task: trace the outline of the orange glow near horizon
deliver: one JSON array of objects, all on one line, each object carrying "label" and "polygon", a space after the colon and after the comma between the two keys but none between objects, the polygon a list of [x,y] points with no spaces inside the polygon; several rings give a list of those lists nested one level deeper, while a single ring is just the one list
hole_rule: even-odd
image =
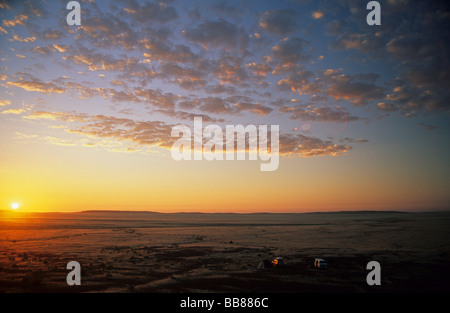
[{"label": "orange glow near horizon", "polygon": [[[11,195],[20,200],[20,212],[73,212],[88,210],[121,210],[171,212],[233,212],[240,213],[263,212],[298,212],[360,210],[426,210],[430,202],[426,202],[427,192],[423,191],[424,182],[414,182],[406,188],[398,188],[398,181],[394,180],[388,181],[383,174],[374,172],[364,173],[372,179],[364,179],[358,170],[349,175],[348,168],[357,168],[359,164],[343,159],[326,160],[300,159],[281,159],[279,170],[269,174],[258,171],[259,164],[248,161],[224,162],[176,162],[172,160],[150,156],[143,156],[131,162],[126,162],[126,156],[113,154],[105,165],[100,162],[104,159],[87,159],[78,167],[71,167],[76,161],[67,159],[67,165],[57,164],[45,171],[31,167],[22,173],[22,176],[11,174],[8,185],[0,192],[0,198],[9,199]],[[11,206],[11,200],[4,204]]]}]

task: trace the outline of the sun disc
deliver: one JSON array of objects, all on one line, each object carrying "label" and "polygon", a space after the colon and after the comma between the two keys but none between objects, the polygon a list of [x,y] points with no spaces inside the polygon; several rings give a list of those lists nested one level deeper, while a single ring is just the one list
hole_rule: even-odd
[{"label": "sun disc", "polygon": [[11,208],[15,210],[19,208],[20,205],[18,205],[20,204],[16,202],[11,204]]}]

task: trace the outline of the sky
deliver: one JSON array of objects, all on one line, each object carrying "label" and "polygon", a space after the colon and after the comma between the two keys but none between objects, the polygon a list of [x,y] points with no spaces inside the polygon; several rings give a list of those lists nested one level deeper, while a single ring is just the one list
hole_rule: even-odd
[{"label": "sky", "polygon": [[[302,0],[178,1],[79,1],[81,25],[68,25],[66,17],[72,10],[65,8],[69,1],[0,1],[0,209],[10,210],[13,203],[21,204],[17,210],[31,212],[101,210],[145,210],[163,212],[302,212],[356,210],[392,210],[415,211],[447,210],[450,206],[450,92],[450,9],[445,1],[380,0],[381,25],[368,25],[366,18],[371,11],[366,8],[368,1],[351,0],[325,1]],[[202,117],[203,127],[213,124],[225,129],[229,125],[279,125],[279,165],[274,171],[260,171],[261,160],[174,160],[170,149],[178,138],[171,135],[173,127],[180,124],[192,127],[195,117]]]}]

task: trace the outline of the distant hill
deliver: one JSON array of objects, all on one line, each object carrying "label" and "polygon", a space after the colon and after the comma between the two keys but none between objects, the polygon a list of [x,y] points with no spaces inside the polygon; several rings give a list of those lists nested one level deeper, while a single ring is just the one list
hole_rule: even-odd
[{"label": "distant hill", "polygon": [[224,214],[238,214],[242,215],[249,214],[392,214],[409,214],[412,212],[400,211],[381,211],[371,210],[349,211],[338,211],[316,212],[280,212],[263,212],[245,213],[223,212],[210,212],[212,213],[204,212],[174,212],[170,213],[166,212],[148,211],[139,211],[117,210],[84,210],[76,213],[90,214],[94,213],[117,214],[143,214],[147,213],[156,214]]},{"label": "distant hill", "polygon": [[[250,213],[221,212],[170,212],[144,211],[140,211],[132,210],[134,211],[122,210],[87,210],[75,212],[32,212],[20,211],[4,210],[0,210],[0,214],[6,214],[14,212],[16,213],[37,214],[44,214],[48,213],[59,214],[84,214],[88,215],[99,214],[101,215],[106,214],[128,215],[147,214],[175,214],[198,215],[207,215],[211,214],[220,215],[259,215],[290,214],[294,215],[301,214],[410,214],[416,212],[398,211],[389,211],[385,210],[381,211],[371,210],[347,211],[338,211],[316,212],[269,212],[265,211]],[[440,211],[429,211],[432,212],[442,212]]]},{"label": "distant hill", "polygon": [[360,214],[372,214],[376,213],[387,214],[393,213],[398,214],[408,214],[412,212],[400,211],[389,211],[383,210],[385,211],[369,210],[360,210],[358,211],[342,211],[318,212],[310,212],[308,213],[315,214]]},{"label": "distant hill", "polygon": [[137,211],[119,210],[84,210],[86,211],[81,211],[77,213],[109,213],[107,214],[116,213],[159,213],[161,212],[151,211]]}]

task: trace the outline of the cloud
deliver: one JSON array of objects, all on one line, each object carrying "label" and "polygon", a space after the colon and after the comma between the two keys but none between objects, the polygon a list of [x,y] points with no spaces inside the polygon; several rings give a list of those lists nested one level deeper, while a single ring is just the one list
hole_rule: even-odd
[{"label": "cloud", "polygon": [[140,103],[143,101],[137,97],[134,93],[129,90],[123,91],[117,91],[113,89],[111,89],[109,94],[113,102],[121,102],[119,103],[128,102]]},{"label": "cloud", "polygon": [[203,111],[210,113],[219,114],[228,114],[233,112],[233,108],[231,106],[228,102],[221,98],[215,97],[206,97],[201,100],[202,104],[199,108]]},{"label": "cloud", "polygon": [[323,102],[327,102],[327,97],[331,97],[337,100],[348,100],[355,105],[360,106],[366,105],[372,101],[385,98],[385,89],[375,84],[379,76],[373,73],[365,74],[359,74],[351,75],[339,74],[338,70],[331,69],[321,72],[314,72],[302,69],[301,68],[277,82],[278,88],[283,91],[289,91],[297,93],[300,95],[311,95],[311,103]]},{"label": "cloud", "polygon": [[219,79],[221,84],[234,84],[244,82],[248,79],[248,74],[244,67],[242,67],[239,60],[229,58],[225,58],[215,65],[213,71],[212,69],[212,74],[216,75]]},{"label": "cloud", "polygon": [[159,121],[134,121],[134,120],[101,115],[99,116],[91,117],[91,121],[79,128],[68,130],[69,132],[83,135],[91,137],[104,138],[112,138],[118,140],[125,140],[142,145],[154,145],[166,147],[171,147],[174,141],[170,136],[171,132],[171,126]]},{"label": "cloud", "polygon": [[124,56],[120,59],[117,59],[110,55],[101,54],[85,48],[80,48],[77,53],[69,55],[64,55],[62,59],[72,61],[76,64],[83,64],[87,65],[90,71],[104,70],[109,71],[126,71],[133,67],[138,66],[139,59],[136,57],[132,57],[132,58]]},{"label": "cloud", "polygon": [[271,34],[278,35],[285,35],[292,32],[296,30],[297,27],[298,15],[295,11],[286,9],[282,9],[278,10],[273,10],[263,13],[259,21],[259,26]]},{"label": "cloud", "polygon": [[36,40],[36,37],[32,36],[30,37],[22,38],[19,36],[15,34],[14,36],[13,34],[13,38],[10,38],[9,41],[13,41],[24,42],[29,43],[27,42],[32,42]]},{"label": "cloud", "polygon": [[423,123],[417,123],[416,125],[424,128],[430,131],[432,131],[438,128],[437,127],[437,126],[432,125]]},{"label": "cloud", "polygon": [[309,43],[307,41],[296,37],[291,38],[285,38],[279,43],[272,48],[272,52],[275,62],[279,62],[283,66],[285,66],[301,62],[305,62],[311,58],[311,55],[306,51],[305,47]]},{"label": "cloud", "polygon": [[117,80],[112,80],[111,83],[111,85],[116,86],[125,86],[126,84],[125,82]]},{"label": "cloud", "polygon": [[218,119],[205,114],[187,112],[183,111],[168,110],[158,109],[159,110],[154,110],[151,112],[160,113],[181,120],[193,121],[195,117],[201,117],[203,122],[208,123],[221,123],[225,122],[225,120],[220,118]]},{"label": "cloud", "polygon": [[339,142],[344,143],[366,143],[370,141],[366,139],[358,139],[347,137],[344,138],[340,140],[339,141]]},{"label": "cloud", "polygon": [[51,136],[47,136],[43,139],[48,143],[55,145],[64,146],[74,146],[78,144],[68,141],[68,140],[55,137]]},{"label": "cloud", "polygon": [[58,120],[68,122],[84,122],[89,121],[90,117],[86,114],[76,113],[54,112],[40,111],[34,111],[29,114],[30,115],[23,116],[24,119],[37,120]]},{"label": "cloud", "polygon": [[[75,127],[70,127],[63,130],[67,133],[82,135],[91,139],[111,139],[115,141],[109,144],[109,147],[117,145],[117,141],[127,141],[139,145],[144,145],[157,146],[170,149],[177,138],[171,136],[171,132],[173,125],[158,121],[136,121],[131,119],[102,115],[91,115],[76,113],[72,113],[35,111],[28,116],[22,118],[35,119],[43,119],[82,123]],[[300,134],[280,134],[280,155],[303,157],[326,156],[339,156],[349,151],[352,147],[334,143],[330,140],[323,140],[316,137],[311,137]],[[50,136],[44,138],[49,143],[61,145],[75,145],[72,141]]]},{"label": "cloud", "polygon": [[25,22],[28,18],[28,16],[24,14],[20,14],[20,15],[15,16],[15,18],[11,20],[4,20],[2,21],[2,25],[6,27],[13,27],[17,25],[20,25],[25,26],[24,20]]},{"label": "cloud", "polygon": [[84,18],[81,26],[80,27],[81,32],[80,36],[90,41],[95,46],[104,48],[117,47],[121,47],[127,50],[132,50],[136,48],[139,40],[139,33],[133,30],[128,23],[120,19],[117,16],[107,15],[103,17],[97,16]]},{"label": "cloud", "polygon": [[68,51],[72,48],[70,46],[66,45],[57,44],[53,44],[53,48],[57,50],[58,52],[63,53]]},{"label": "cloud", "polygon": [[24,90],[31,91],[41,92],[47,94],[56,93],[60,94],[65,92],[65,89],[57,86],[55,84],[47,82],[42,82],[38,80],[34,81],[25,81],[7,82],[7,84],[13,86],[24,89]]},{"label": "cloud", "polygon": [[228,85],[218,84],[214,85],[206,85],[204,89],[206,93],[211,94],[220,94],[224,93],[228,94],[232,94],[236,93],[236,88],[232,86]]},{"label": "cloud", "polygon": [[319,80],[315,80],[312,82],[309,80],[315,77],[313,72],[306,70],[300,70],[293,74],[288,75],[287,77],[278,81],[277,84],[280,90],[296,92],[300,94],[316,94],[321,92],[322,87],[323,83]]},{"label": "cloud", "polygon": [[260,77],[266,77],[268,73],[270,73],[273,69],[269,66],[267,64],[261,63],[251,62],[253,63],[249,63],[245,66],[253,73],[253,75]]},{"label": "cloud", "polygon": [[311,137],[300,134],[293,135],[291,134],[280,134],[280,154],[285,155],[301,157],[331,156],[338,156],[343,154],[347,152],[352,149],[352,147],[333,143],[331,140],[323,140],[319,138],[315,137]]},{"label": "cloud", "polygon": [[2,110],[1,114],[12,114],[16,115],[26,112],[26,110],[24,109],[11,109],[3,111]]},{"label": "cloud", "polygon": [[[43,119],[82,123],[76,128],[71,128],[65,129],[66,132],[73,133],[96,138],[110,138],[118,140],[127,140],[135,143],[149,145],[157,144],[168,145],[173,141],[170,136],[171,132],[171,126],[159,121],[140,122],[129,119],[102,115],[90,115],[78,113],[50,112],[40,111],[33,111],[30,115],[22,117],[28,119]],[[50,143],[55,143],[52,137],[48,137]]]},{"label": "cloud", "polygon": [[230,48],[239,49],[245,49],[248,42],[248,35],[243,27],[239,27],[223,19],[213,21],[209,20],[201,23],[195,27],[186,29],[182,31],[182,35],[188,40],[202,44],[206,48],[212,47],[230,49]]},{"label": "cloud", "polygon": [[202,79],[188,78],[184,77],[186,78],[177,78],[172,81],[182,88],[186,90],[196,90],[196,89],[204,87],[206,83],[206,81]]},{"label": "cloud", "polygon": [[27,134],[16,131],[15,134],[14,139],[33,139],[38,137],[38,135],[34,134]]},{"label": "cloud", "polygon": [[25,1],[24,3],[24,7],[23,14],[32,18],[40,18],[47,17],[47,12],[44,7],[46,3],[42,3],[37,1]]},{"label": "cloud", "polygon": [[378,52],[384,48],[386,44],[386,39],[382,36],[378,35],[381,33],[366,33],[362,34],[358,33],[341,33],[337,39],[333,41],[330,45],[331,48],[337,50],[356,50],[365,53],[369,53],[374,56],[376,52]]},{"label": "cloud", "polygon": [[211,10],[218,15],[224,15],[230,17],[242,16],[243,12],[239,7],[232,4],[231,5],[227,5],[227,1],[226,1],[220,0],[222,1],[216,2],[210,1],[212,2],[211,6]]},{"label": "cloud", "polygon": [[0,2],[0,9],[5,9],[10,10],[11,8],[7,2]]},{"label": "cloud", "polygon": [[134,90],[136,97],[144,98],[141,100],[153,106],[163,108],[174,108],[176,103],[179,99],[178,96],[172,93],[164,93],[161,91],[148,88],[135,88]]},{"label": "cloud", "polygon": [[324,28],[325,32],[325,34],[332,36],[336,36],[341,34],[344,33],[344,27],[346,24],[346,22],[344,20],[340,19],[338,20],[333,20],[327,23]]},{"label": "cloud", "polygon": [[262,116],[267,115],[273,111],[273,109],[265,106],[260,103],[259,103],[238,102],[233,105],[233,108],[237,109],[240,112],[247,111]]},{"label": "cloud", "polygon": [[[32,52],[37,52],[43,55],[49,55],[52,53],[60,52],[61,53],[67,52],[72,50],[71,46],[66,45],[54,44],[53,45],[45,46],[46,47],[38,46],[37,46],[31,49]],[[63,59],[68,59],[65,57],[63,57]]]},{"label": "cloud", "polygon": [[[424,90],[402,80],[398,80],[396,82],[397,86],[390,93],[386,95],[385,101],[382,105],[378,104],[378,108],[384,111],[394,111],[399,110],[404,115],[409,117],[418,116],[420,112],[424,110],[428,112],[435,111],[449,110],[450,106],[450,95],[444,91],[438,93],[437,90],[430,89]],[[383,105],[386,101],[387,105]]]},{"label": "cloud", "polygon": [[442,38],[437,38],[432,34],[425,35],[425,33],[413,32],[395,37],[388,43],[386,49],[392,57],[401,62],[400,68],[401,72],[393,82],[395,84],[392,92],[388,95],[387,99],[393,102],[396,107],[402,111],[406,112],[413,108],[414,112],[408,113],[417,113],[423,109],[428,112],[435,111],[450,110],[450,92],[448,88],[450,81],[450,71],[449,67],[443,64],[448,64],[448,57],[446,56],[450,51],[448,43],[444,44],[441,40],[450,39],[450,31],[442,31]]},{"label": "cloud", "polygon": [[186,63],[195,61],[198,57],[194,54],[188,46],[182,44],[178,44],[173,46],[168,43],[161,40],[155,39],[151,39],[145,38],[140,41],[139,44],[143,50],[143,56],[150,61],[164,61],[176,63]]},{"label": "cloud", "polygon": [[312,13],[312,17],[315,19],[319,19],[323,17],[324,15],[325,14],[321,11],[315,11],[313,12]]},{"label": "cloud", "polygon": [[72,81],[65,81],[61,82],[61,78],[57,80],[61,85],[61,87],[69,91],[78,93],[79,99],[86,99],[91,98],[95,96],[100,96],[106,99],[110,99],[115,91],[111,88],[92,87]]},{"label": "cloud", "polygon": [[177,12],[175,8],[167,4],[162,2],[156,3],[151,2],[147,2],[141,6],[134,1],[128,1],[127,8],[124,8],[123,11],[129,14],[133,19],[139,23],[150,23],[148,22],[166,23],[172,21],[178,17]]},{"label": "cloud", "polygon": [[48,55],[52,53],[58,51],[52,46],[48,46],[44,47],[39,46],[35,47],[30,51],[35,52],[37,52],[43,55]]},{"label": "cloud", "polygon": [[[383,27],[367,27],[365,6],[360,6],[354,1],[324,2],[314,8],[309,6],[296,10],[272,10],[273,6],[249,6],[245,1],[235,7],[225,2],[182,4],[175,1],[148,1],[124,0],[101,5],[91,1],[85,2],[81,27],[66,27],[64,19],[35,19],[44,12],[30,1],[24,2],[22,11],[6,13],[8,17],[1,22],[0,34],[7,43],[10,38],[15,50],[5,54],[0,78],[7,93],[25,94],[11,87],[48,94],[64,93],[83,107],[98,99],[92,110],[104,109],[104,115],[95,116],[75,113],[21,113],[23,117],[53,124],[52,120],[67,122],[69,131],[85,136],[115,140],[129,140],[137,144],[155,143],[167,146],[170,140],[164,132],[170,127],[164,122],[147,122],[108,116],[108,110],[127,117],[148,114],[149,118],[161,117],[166,121],[192,121],[194,116],[202,116],[205,122],[223,123],[225,119],[250,117],[250,124],[261,120],[276,119],[333,123],[368,120],[356,115],[350,105],[365,106],[370,115],[372,106],[381,112],[396,112],[407,117],[419,116],[421,112],[450,110],[449,84],[450,80],[449,53],[449,15],[441,3],[425,5],[399,0],[386,2],[382,14]],[[343,154],[351,149],[350,145],[366,141],[347,137],[338,141],[282,134],[282,146],[285,153],[306,156]],[[13,73],[20,70],[45,76],[17,78]],[[20,109],[8,110],[12,100],[0,100],[3,111],[12,114]],[[72,78],[60,78],[68,72],[55,74],[58,70],[69,71]],[[434,129],[432,125],[418,122],[419,127]],[[377,70],[380,75],[355,73]],[[314,48],[322,49],[323,62]],[[26,56],[25,63],[13,55]],[[326,38],[319,37],[321,29],[325,31]],[[51,107],[57,104],[50,101],[44,105]],[[335,66],[325,71],[327,63]],[[382,60],[383,67],[375,62]],[[295,4],[288,1],[289,8]],[[48,75],[59,77],[53,80]]]},{"label": "cloud", "polygon": [[41,33],[40,34],[40,38],[47,40],[51,40],[53,41],[58,40],[64,37],[64,33],[62,31],[58,30],[53,30],[49,29]]},{"label": "cloud", "polygon": [[448,88],[450,81],[450,72],[448,64],[448,56],[450,52],[450,18],[448,14],[449,4],[444,1],[436,1],[431,4],[401,0],[391,0],[383,8],[383,27],[372,32],[367,32],[367,26],[359,20],[349,18],[344,21],[333,20],[327,27],[329,34],[337,37],[329,46],[335,50],[346,50],[352,60],[366,62],[375,62],[386,61],[393,64],[393,71],[397,73],[387,85],[392,87],[383,91],[387,94],[384,99],[376,97],[379,102],[377,108],[383,111],[398,111],[405,116],[412,117],[431,112],[446,111],[450,110],[450,92]]},{"label": "cloud", "polygon": [[392,112],[397,110],[398,109],[394,104],[390,103],[383,102],[379,102],[377,105],[377,108],[382,111],[387,112]]},{"label": "cloud", "polygon": [[11,104],[11,101],[9,100],[4,99],[0,99],[0,106],[6,106]]},{"label": "cloud", "polygon": [[197,69],[191,68],[183,67],[179,65],[171,63],[165,63],[160,66],[159,71],[160,72],[158,76],[162,77],[175,78],[173,81],[182,87],[186,89],[190,89],[197,86],[202,86],[206,85],[205,74]]},{"label": "cloud", "polygon": [[351,115],[343,109],[345,108],[339,106],[334,109],[330,107],[323,106],[319,107],[308,106],[307,108],[298,107],[287,107],[285,106],[280,108],[280,112],[285,113],[289,113],[292,120],[308,121],[319,122],[327,122],[346,123],[352,121],[364,120],[367,121],[366,119]]},{"label": "cloud", "polygon": [[408,60],[406,61],[416,60],[420,57],[426,56],[428,54],[427,49],[423,49],[424,47],[423,43],[423,39],[419,38],[417,33],[415,34],[401,35],[394,38],[388,42],[386,46],[386,50],[394,57],[398,59],[403,61]]},{"label": "cloud", "polygon": [[216,114],[225,114],[234,115],[239,114],[245,112],[249,112],[260,116],[264,116],[269,114],[274,110],[258,102],[257,103],[249,102],[252,99],[245,97],[240,96],[238,97],[228,97],[227,99],[223,99],[218,97],[207,97],[199,99],[192,101],[184,102],[181,104],[183,107],[192,109],[196,108],[201,110],[205,112]]},{"label": "cloud", "polygon": [[348,75],[343,74],[339,75],[331,75],[325,78],[327,85],[325,89],[325,94],[338,100],[344,99],[350,101],[354,104],[359,106],[364,105],[371,101],[384,98],[385,97],[383,88],[378,86],[374,83],[376,76],[372,77],[365,75],[364,76],[358,75]]}]

